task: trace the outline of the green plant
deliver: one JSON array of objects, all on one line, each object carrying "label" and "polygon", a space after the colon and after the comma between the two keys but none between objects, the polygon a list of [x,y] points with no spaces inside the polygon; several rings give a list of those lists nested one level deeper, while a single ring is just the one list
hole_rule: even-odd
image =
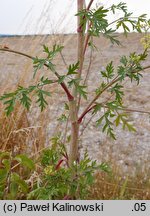
[{"label": "green plant", "polygon": [[[64,47],[56,44],[51,49],[45,45],[42,47],[45,54],[44,58],[30,56],[24,53],[9,49],[3,48],[0,49],[1,51],[12,52],[24,56],[33,60],[34,68],[34,73],[33,77],[35,77],[39,69],[45,67],[49,70],[56,76],[56,80],[49,79],[49,77],[42,76],[37,84],[27,87],[20,86],[13,92],[3,94],[0,98],[6,107],[5,110],[7,115],[10,115],[14,109],[16,101],[19,101],[28,111],[31,105],[31,99],[30,95],[34,94],[36,98],[35,100],[42,112],[46,108],[47,102],[46,97],[51,96],[51,92],[44,89],[45,87],[56,83],[61,86],[66,95],[66,104],[65,102],[66,115],[62,114],[59,120],[66,122],[66,120],[70,122],[71,128],[69,137],[67,137],[70,142],[67,163],[68,169],[61,168],[55,173],[54,165],[56,161],[54,160],[54,164],[47,167],[43,178],[46,185],[53,184],[53,177],[59,178],[62,176],[68,176],[68,178],[62,180],[65,182],[72,177],[81,169],[82,162],[85,163],[85,160],[87,169],[89,161],[86,154],[83,161],[79,159],[79,138],[81,126],[83,121],[90,112],[94,115],[98,113],[102,116],[95,122],[97,126],[102,125],[102,131],[107,133],[112,139],[116,139],[114,130],[115,126],[122,125],[123,129],[127,129],[130,131],[135,131],[134,126],[129,122],[127,112],[133,112],[150,113],[140,110],[129,109],[124,104],[123,98],[124,94],[124,81],[128,80],[132,82],[136,82],[138,85],[142,76],[142,72],[150,67],[149,65],[143,67],[143,62],[145,62],[148,54],[149,47],[149,43],[147,39],[147,33],[150,25],[150,21],[146,19],[146,15],[144,14],[138,17],[133,17],[131,13],[128,12],[126,4],[121,2],[108,8],[101,6],[95,9],[91,9],[94,0],[90,1],[87,7],[84,6],[84,0],[77,0],[78,10],[76,15],[78,20],[78,26],[77,30],[78,38],[77,61],[67,66],[67,71],[63,74],[59,74],[57,71],[57,65],[54,65],[53,60],[56,54],[60,53]],[[94,37],[104,36],[114,44],[120,45],[121,44],[117,37],[116,31],[121,28],[122,28],[126,36],[131,30],[131,29],[140,33],[145,32],[144,49],[142,53],[132,53],[128,56],[121,56],[119,65],[115,68],[112,61],[108,63],[105,69],[99,72],[100,81],[98,86],[95,89],[95,95],[93,99],[89,99],[89,94],[87,90],[86,78],[84,80],[83,71],[83,66],[85,58],[86,49],[92,49],[95,47],[94,42]],[[62,187],[61,182],[56,191],[54,187],[51,192],[45,194],[45,190],[44,186],[35,189],[34,194],[29,194],[34,197],[43,196],[44,193],[45,198],[53,198],[53,196],[65,196],[65,194],[69,195],[74,198],[73,188]],[[115,14],[118,9],[124,14],[118,19],[110,23],[107,19],[107,15],[110,13]],[[78,191],[78,183],[82,180],[78,177],[75,188],[79,196],[75,193],[75,198],[81,197],[80,191]],[[104,94],[109,94],[109,99],[103,101],[101,96]],[[87,104],[81,112],[81,105],[83,101],[87,101]],[[94,166],[90,165],[91,172],[95,169]],[[81,186],[83,183],[81,181],[80,190],[82,191]],[[38,196],[35,195],[37,191],[38,189]],[[89,72],[88,70],[86,76],[87,78]],[[50,175],[46,175],[47,171]]]},{"label": "green plant", "polygon": [[86,199],[90,193],[89,187],[93,184],[95,179],[94,176],[95,171],[104,171],[110,173],[110,169],[108,165],[104,163],[97,165],[96,161],[91,161],[87,153],[85,153],[83,158],[78,163],[74,161],[73,166],[69,167],[68,160],[68,155],[63,144],[54,147],[53,145],[51,149],[45,149],[42,153],[40,159],[40,166],[42,167],[42,171],[39,177],[41,183],[35,182],[32,191],[28,194],[27,198],[30,199]]},{"label": "green plant", "polygon": [[[26,179],[30,176],[31,170],[35,170],[35,166],[32,160],[27,157],[27,156],[22,154],[14,156],[9,152],[0,152],[0,199],[23,199],[29,191],[29,189],[28,185],[25,180]],[[19,170],[18,168],[19,165]]]},{"label": "green plant", "polygon": [[[109,167],[106,163],[102,163],[98,166],[96,161],[91,161],[91,160],[86,152],[82,160],[78,163],[74,162],[73,166],[69,167],[68,156],[64,145],[60,141],[60,136],[56,136],[58,137],[53,137],[53,141],[55,141],[52,146],[52,148],[48,148],[42,151],[38,158],[39,159],[31,159],[25,155],[22,154],[14,156],[8,152],[0,152],[0,199],[65,199],[86,199],[90,192],[89,188],[95,182],[94,173],[99,170],[109,173],[111,172]],[[38,173],[38,175],[34,174]]]}]

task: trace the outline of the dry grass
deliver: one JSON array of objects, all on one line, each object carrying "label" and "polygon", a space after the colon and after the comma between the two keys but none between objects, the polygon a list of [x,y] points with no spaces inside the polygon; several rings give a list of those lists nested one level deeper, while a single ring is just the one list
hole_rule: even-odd
[{"label": "dry grass", "polygon": [[0,150],[3,151],[12,151],[16,153],[14,154],[25,153],[35,153],[40,150],[43,146],[43,131],[41,134],[41,129],[42,128],[31,125],[28,118],[27,112],[18,105],[18,106],[15,111],[10,117],[6,117],[5,113],[3,112],[1,113],[0,118]]},{"label": "dry grass", "polygon": [[144,171],[142,172],[139,170],[137,170],[137,173],[133,176],[124,175],[124,174],[119,167],[117,170],[117,166],[113,165],[112,172],[111,176],[105,173],[97,173],[95,177],[96,177],[96,179],[94,185],[90,189],[91,193],[88,199],[95,200],[115,200],[117,199],[122,200],[120,199],[127,200],[135,199],[138,200],[150,200],[150,173],[149,175],[146,166]]}]

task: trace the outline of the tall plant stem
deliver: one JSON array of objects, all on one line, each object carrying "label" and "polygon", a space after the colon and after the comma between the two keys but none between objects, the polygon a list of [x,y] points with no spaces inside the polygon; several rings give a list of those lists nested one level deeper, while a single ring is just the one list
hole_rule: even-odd
[{"label": "tall plant stem", "polygon": [[[77,19],[77,26],[78,40],[77,38],[78,42],[77,53],[77,58],[79,62],[79,70],[77,76],[77,78],[80,78],[81,76],[83,64],[84,57],[83,56],[83,50],[84,38],[84,34],[83,29],[81,23],[82,23],[82,19],[85,19],[82,17],[78,16]],[[77,0],[77,10],[78,12],[82,10],[83,10],[84,0]]]},{"label": "tall plant stem", "polygon": [[69,159],[69,163],[70,167],[73,163],[73,162],[78,160],[79,159],[78,154],[78,144],[79,128],[77,112],[77,109],[76,100],[74,100],[69,102],[70,117],[71,125],[71,139],[70,144]]},{"label": "tall plant stem", "polygon": [[[88,31],[90,28],[92,24],[91,21],[88,25],[88,27],[86,37],[85,36],[85,31],[82,36],[83,38],[81,45],[82,47],[82,52],[80,52],[81,56],[81,59],[80,57],[81,61],[79,62],[81,62],[80,69],[80,78],[82,74],[82,70],[84,61],[85,54],[88,44],[90,37],[89,33],[88,32]],[[91,0],[88,5],[86,9],[87,10],[89,10],[91,6],[94,1],[95,0]],[[79,111],[81,100],[81,95],[79,95],[78,104],[78,109]],[[79,22],[78,24],[79,25],[78,29],[82,31],[82,26]],[[84,15],[82,19],[85,19]],[[79,58],[80,56],[78,56],[78,60]]]},{"label": "tall plant stem", "polygon": [[[85,32],[83,36],[82,47],[82,52],[81,55],[82,53],[81,61],[82,59],[81,63],[82,63],[80,66],[80,76],[81,78],[83,65],[86,49],[87,49],[88,43],[90,39],[90,35],[89,35],[88,31],[90,28],[92,24],[91,21],[89,24],[88,22],[88,27],[86,37],[85,36]],[[95,0],[91,0],[88,5],[86,9],[87,11],[89,10],[91,6],[94,1]],[[78,109],[79,111],[81,100],[81,95],[79,95],[78,104]],[[78,29],[82,30],[82,26],[80,23]],[[85,19],[85,17],[82,18]]]},{"label": "tall plant stem", "polygon": [[[75,87],[73,90],[72,94],[74,98],[74,100],[70,101],[69,104],[70,113],[71,127],[71,140],[70,144],[69,161],[70,166],[73,162],[78,160],[78,149],[79,139],[78,141],[79,133],[78,115],[78,111],[79,107],[77,105],[77,97],[78,95]],[[78,44],[77,49],[77,57],[79,64],[78,74],[77,74],[76,78],[81,78],[82,69],[83,65],[83,52],[84,34],[82,29],[81,20],[83,18],[78,17],[77,20],[77,30],[78,36],[77,40]],[[85,0],[77,0],[77,12],[81,11],[83,9],[84,1]]]}]

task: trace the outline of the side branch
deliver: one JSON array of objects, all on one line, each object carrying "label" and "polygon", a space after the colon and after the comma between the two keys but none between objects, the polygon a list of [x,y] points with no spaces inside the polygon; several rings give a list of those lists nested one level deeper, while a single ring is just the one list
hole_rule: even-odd
[{"label": "side branch", "polygon": [[[119,21],[125,20],[127,18],[125,17],[121,17],[117,19],[108,24],[108,26],[109,26]],[[132,19],[138,19],[138,17],[128,17],[129,20],[129,18]]]},{"label": "side branch", "polygon": [[[11,50],[13,49],[4,48],[0,48],[0,51],[3,51],[12,53],[20,55],[28,58],[34,60],[34,57],[25,53],[19,51]],[[74,98],[70,92],[68,88],[64,82],[61,82],[60,84],[63,89],[65,92],[67,96],[69,101],[72,101]],[[60,78],[59,74],[56,72],[54,73],[58,79]],[[48,68],[48,66],[45,62],[44,66]]]},{"label": "side branch", "polygon": [[95,0],[91,0],[88,5],[87,8],[87,10],[89,10],[91,6],[94,1]]},{"label": "side branch", "polygon": [[[133,112],[145,114],[149,114],[150,116],[150,111],[139,110],[135,109],[125,108],[118,108],[118,110],[121,110],[127,112],[131,112],[129,113]],[[80,124],[84,116],[96,107],[97,103],[96,105],[94,105],[85,112],[83,116],[82,116],[78,119],[78,123]],[[106,105],[101,104],[100,103],[101,107],[108,108]]]},{"label": "side branch", "polygon": [[98,93],[95,97],[89,104],[85,109],[79,118],[78,121],[80,124],[82,121],[82,120],[87,113],[91,110],[91,107],[96,101],[104,91],[105,91],[111,86],[118,81],[119,81],[118,75],[117,77],[112,80],[100,93],[99,91],[99,95]]},{"label": "side branch", "polygon": [[[100,91],[88,105],[80,116],[78,120],[78,123],[81,123],[82,121],[82,120],[86,114],[90,111],[91,111],[92,107],[91,107],[101,95],[103,92],[104,92],[114,84],[120,80],[119,76],[116,76],[113,80]],[[135,71],[132,73],[137,73],[137,72],[145,70],[150,68],[150,65],[143,67],[142,70]]]}]

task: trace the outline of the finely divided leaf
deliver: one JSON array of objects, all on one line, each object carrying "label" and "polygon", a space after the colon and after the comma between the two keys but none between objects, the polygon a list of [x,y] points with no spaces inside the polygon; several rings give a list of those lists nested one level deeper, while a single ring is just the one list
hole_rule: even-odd
[{"label": "finely divided leaf", "polygon": [[112,79],[114,76],[114,71],[113,62],[112,61],[106,66],[106,70],[102,71],[101,70],[102,77],[109,79]]},{"label": "finely divided leaf", "polygon": [[42,112],[48,104],[44,97],[44,95],[49,96],[51,95],[50,92],[45,91],[41,89],[37,89],[36,93],[37,93],[38,100],[35,102],[38,103],[38,104],[41,109]]},{"label": "finely divided leaf", "polygon": [[67,75],[77,74],[77,70],[79,69],[79,62],[78,62],[75,64],[69,65],[68,71]]}]

